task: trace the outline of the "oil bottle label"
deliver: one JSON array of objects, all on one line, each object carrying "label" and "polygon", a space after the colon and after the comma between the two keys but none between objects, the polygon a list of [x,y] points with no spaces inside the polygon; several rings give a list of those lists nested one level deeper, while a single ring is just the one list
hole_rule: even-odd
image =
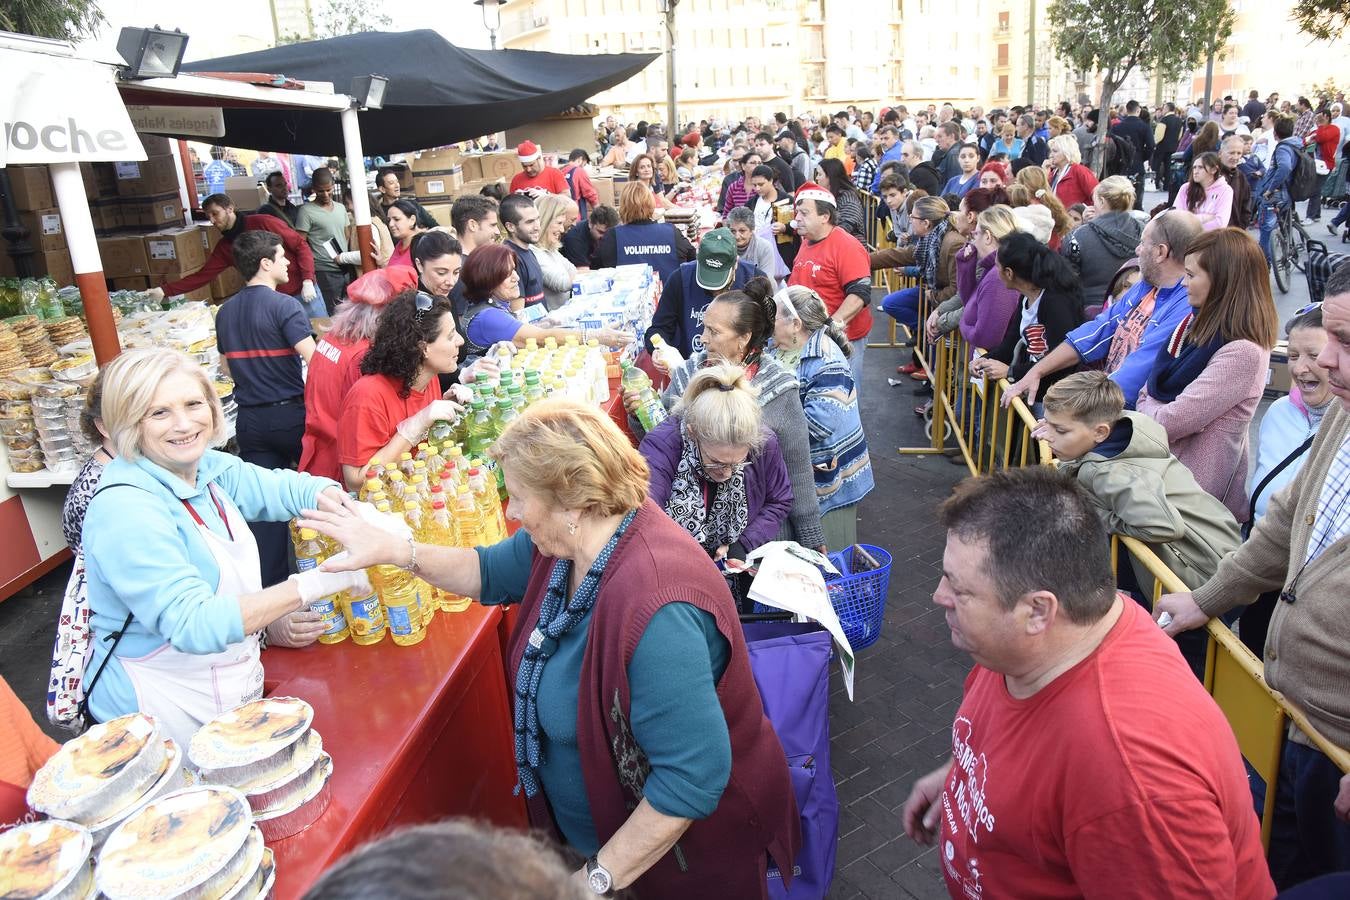
[{"label": "oil bottle label", "polygon": [[319,614],[327,627],[324,634],[331,635],[337,634],[346,627],[346,623],[337,607],[334,596],[327,596],[309,605],[310,610]]},{"label": "oil bottle label", "polygon": [[419,608],[414,603],[406,605],[396,605],[387,607],[390,629],[394,635],[403,636],[413,635],[415,629],[411,617],[412,613]]},{"label": "oil bottle label", "polygon": [[372,594],[361,600],[355,600],[351,602],[352,630],[357,634],[372,634],[379,631],[384,626],[378,594]]},{"label": "oil bottle label", "polygon": [[318,566],[319,560],[312,557],[306,557],[296,556],[296,563],[298,571],[302,572],[314,569]]}]

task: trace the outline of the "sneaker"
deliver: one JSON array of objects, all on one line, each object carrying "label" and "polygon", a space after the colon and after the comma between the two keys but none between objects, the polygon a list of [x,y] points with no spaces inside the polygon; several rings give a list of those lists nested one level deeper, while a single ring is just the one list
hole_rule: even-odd
[{"label": "sneaker", "polygon": [[1327,227],[1330,234],[1334,236],[1338,233],[1339,226],[1333,223],[1329,223]]},{"label": "sneaker", "polygon": [[932,402],[931,400],[921,405],[914,407],[914,414],[919,417],[925,417],[929,412],[932,406]]},{"label": "sneaker", "polygon": [[916,381],[927,382],[929,378],[928,374],[922,368],[916,367],[915,371],[909,373],[910,378]]},{"label": "sneaker", "polygon": [[897,374],[906,375],[913,375],[922,369],[916,364],[912,362],[905,365],[896,367]]}]

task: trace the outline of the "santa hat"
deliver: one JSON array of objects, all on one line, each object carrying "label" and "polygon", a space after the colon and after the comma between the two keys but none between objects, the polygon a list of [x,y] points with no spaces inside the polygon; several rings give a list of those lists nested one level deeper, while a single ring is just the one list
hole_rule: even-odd
[{"label": "santa hat", "polygon": [[807,181],[794,194],[794,204],[806,200],[812,200],[825,203],[837,207],[837,200],[828,190],[813,182]]},{"label": "santa hat", "polygon": [[518,145],[517,151],[519,162],[523,165],[531,163],[537,160],[541,157],[541,152],[538,146],[531,141],[525,140]]}]

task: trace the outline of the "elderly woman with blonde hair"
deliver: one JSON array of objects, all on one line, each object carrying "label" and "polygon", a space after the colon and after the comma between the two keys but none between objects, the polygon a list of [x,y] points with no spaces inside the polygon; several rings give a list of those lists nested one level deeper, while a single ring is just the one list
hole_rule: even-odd
[{"label": "elderly woman with blonde hair", "polygon": [[766,866],[770,856],[787,877],[799,846],[799,823],[783,750],[764,713],[732,598],[720,573],[698,542],[649,498],[649,466],[608,417],[589,405],[555,399],[534,405],[509,427],[490,451],[502,469],[510,498],[507,515],[521,525],[514,537],[492,547],[461,549],[422,544],[355,519],[319,512],[302,521],[356,550],[335,568],[390,564],[402,566],[445,590],[489,604],[521,603],[506,660],[514,709],[516,763],[533,825],[553,829],[588,861],[574,876],[599,895],[630,886],[644,898],[767,897]]},{"label": "elderly woman with blonde hair", "polygon": [[1077,139],[1066,133],[1051,138],[1048,143],[1049,153],[1047,163],[1049,183],[1055,195],[1066,208],[1077,203],[1090,204],[1093,192],[1099,181],[1089,168],[1082,164],[1081,151]]},{"label": "elderly woman with blonde hair", "polygon": [[102,421],[116,452],[88,506],[83,528],[93,652],[86,696],[89,711],[98,722],[136,711],[152,714],[166,734],[184,747],[199,726],[219,714],[262,695],[263,679],[258,633],[266,628],[271,641],[296,646],[314,641],[325,630],[318,614],[305,608],[334,593],[366,585],[360,572],[335,574],[310,570],[273,586],[262,586],[258,549],[248,521],[286,521],[317,505],[337,520],[351,514],[351,502],[333,480],[284,470],[267,470],[211,448],[225,440],[225,423],[220,401],[200,366],[178,350],[148,349],[125,351],[103,370]]}]

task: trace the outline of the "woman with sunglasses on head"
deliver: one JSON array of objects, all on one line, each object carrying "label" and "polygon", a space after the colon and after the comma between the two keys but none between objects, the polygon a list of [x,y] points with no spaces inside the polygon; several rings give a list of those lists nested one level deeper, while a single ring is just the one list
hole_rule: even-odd
[{"label": "woman with sunglasses on head", "polygon": [[443,397],[438,375],[457,370],[462,339],[457,330],[449,302],[423,292],[408,291],[390,300],[381,316],[372,342],[360,364],[361,376],[346,394],[337,428],[338,452],[344,482],[350,490],[363,484],[365,471],[373,461],[390,462],[416,447],[434,421],[458,417],[462,408]]},{"label": "woman with sunglasses on head", "polygon": [[650,468],[649,497],[694,538],[714,560],[743,560],[748,552],[775,538],[792,508],[793,492],[776,436],[764,426],[756,390],[743,367],[721,362],[695,372],[671,416],[645,436],[638,448]]}]

